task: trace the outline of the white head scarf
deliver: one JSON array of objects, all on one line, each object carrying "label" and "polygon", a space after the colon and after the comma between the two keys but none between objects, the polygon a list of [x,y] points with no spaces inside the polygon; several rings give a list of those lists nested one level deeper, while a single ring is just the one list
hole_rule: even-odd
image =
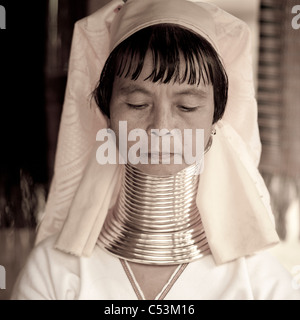
[{"label": "white head scarf", "polygon": [[263,181],[257,170],[261,148],[258,131],[257,111],[252,74],[250,33],[246,24],[215,6],[210,4],[184,0],[128,0],[125,5],[121,0],[114,0],[92,15],[76,23],[74,33],[70,61],[67,87],[59,134],[54,175],[44,217],[38,231],[37,242],[55,233],[60,233],[55,248],[77,255],[91,255],[108,210],[115,202],[122,170],[121,165],[112,165],[100,166],[96,161],[96,132],[108,125],[93,101],[91,107],[90,95],[95,87],[104,64],[111,50],[135,32],[153,24],[166,23],[178,24],[203,36],[215,47],[224,64],[229,80],[229,95],[226,110],[222,120],[217,123],[217,131],[212,148],[205,157],[205,168],[200,180],[197,198],[197,202],[211,250],[217,264],[221,264],[251,254],[268,247],[279,241],[272,220],[272,214],[269,203],[269,196]]}]

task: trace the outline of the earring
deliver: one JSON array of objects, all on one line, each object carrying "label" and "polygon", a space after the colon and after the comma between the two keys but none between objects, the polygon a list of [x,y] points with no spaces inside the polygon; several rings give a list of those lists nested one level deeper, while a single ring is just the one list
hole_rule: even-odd
[{"label": "earring", "polygon": [[206,154],[210,149],[212,145],[213,141],[213,136],[216,135],[216,130],[214,127],[211,132],[211,134],[208,142],[206,147],[204,151],[204,154]]}]

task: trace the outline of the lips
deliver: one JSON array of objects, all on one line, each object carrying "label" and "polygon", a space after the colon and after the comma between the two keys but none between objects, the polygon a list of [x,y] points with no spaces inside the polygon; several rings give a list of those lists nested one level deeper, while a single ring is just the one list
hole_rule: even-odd
[{"label": "lips", "polygon": [[174,157],[174,155],[180,155],[177,153],[178,154],[173,153],[169,152],[171,153],[165,152],[149,152],[146,154],[143,155],[150,157],[149,158],[153,157],[158,158],[165,158],[169,156],[170,157]]}]

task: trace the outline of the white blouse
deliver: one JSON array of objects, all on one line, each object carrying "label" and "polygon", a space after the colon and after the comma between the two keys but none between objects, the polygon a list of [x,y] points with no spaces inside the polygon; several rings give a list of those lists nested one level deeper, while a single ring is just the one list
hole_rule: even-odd
[{"label": "white blouse", "polygon": [[[140,289],[128,264],[108,253],[97,245],[91,257],[77,257],[64,253],[53,248],[56,237],[50,237],[34,248],[14,287],[12,299],[25,300],[125,300],[135,300],[144,297]],[[280,300],[300,300],[300,290],[293,289],[291,275],[281,266],[277,260],[265,251],[251,257],[243,258],[218,266],[217,267],[211,255],[205,257],[189,264],[184,268],[178,267],[162,291],[156,298],[157,299],[163,296],[165,300]]]}]

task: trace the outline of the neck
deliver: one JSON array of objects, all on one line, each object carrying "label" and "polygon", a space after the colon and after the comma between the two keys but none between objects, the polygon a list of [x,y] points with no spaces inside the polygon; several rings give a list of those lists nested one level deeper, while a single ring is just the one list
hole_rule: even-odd
[{"label": "neck", "polygon": [[158,265],[185,263],[198,259],[210,252],[199,212],[196,203],[196,198],[199,180],[198,169],[199,164],[195,164],[181,171],[173,176],[156,176],[146,174],[126,164],[120,193],[115,208],[107,217],[99,237],[100,243],[106,250],[119,257],[133,262]]}]

